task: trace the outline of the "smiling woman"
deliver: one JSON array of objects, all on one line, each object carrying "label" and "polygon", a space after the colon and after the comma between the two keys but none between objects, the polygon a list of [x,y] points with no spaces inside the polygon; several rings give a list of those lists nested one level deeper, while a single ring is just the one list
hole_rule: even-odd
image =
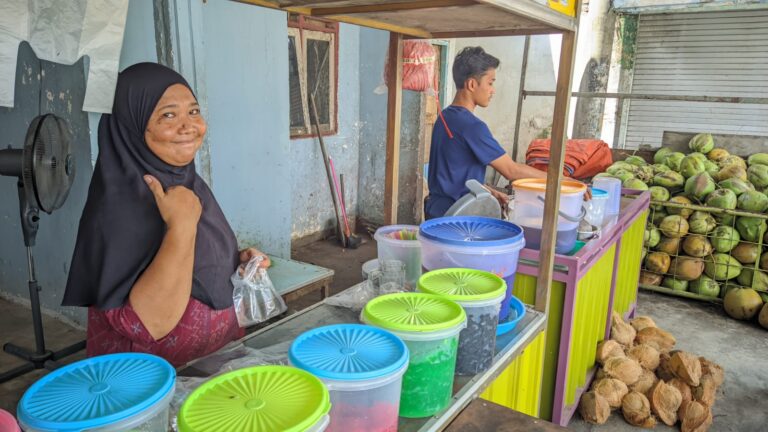
[{"label": "smiling woman", "polygon": [[80,224],[63,305],[89,307],[87,351],[89,356],[117,352],[147,352],[162,356],[177,366],[211,352],[243,334],[233,309],[231,275],[239,265],[260,252],[253,248],[237,251],[237,240],[210,189],[195,171],[194,158],[204,139],[206,128],[197,100],[185,79],[172,70],[154,63],[142,63],[130,67],[119,75],[112,114],[103,114],[99,127],[99,154]]}]

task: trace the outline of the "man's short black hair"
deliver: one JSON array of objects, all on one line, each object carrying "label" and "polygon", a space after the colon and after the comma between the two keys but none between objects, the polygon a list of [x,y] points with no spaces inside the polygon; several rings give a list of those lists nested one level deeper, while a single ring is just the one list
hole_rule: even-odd
[{"label": "man's short black hair", "polygon": [[479,47],[466,47],[461,50],[455,58],[452,69],[454,82],[458,90],[462,90],[467,79],[474,78],[478,80],[487,72],[491,69],[497,69],[501,63],[499,59],[485,52],[483,48]]}]

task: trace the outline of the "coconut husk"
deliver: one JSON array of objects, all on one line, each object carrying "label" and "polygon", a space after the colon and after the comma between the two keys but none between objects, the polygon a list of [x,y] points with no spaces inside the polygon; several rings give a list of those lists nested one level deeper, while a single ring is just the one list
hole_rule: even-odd
[{"label": "coconut husk", "polygon": [[645,344],[650,346],[662,353],[668,353],[674,347],[676,340],[673,335],[657,327],[647,327],[637,332],[635,343],[640,344]]},{"label": "coconut husk", "polygon": [[660,360],[660,354],[658,350],[646,344],[642,344],[630,348],[627,353],[627,357],[636,360],[642,367],[651,371],[654,371],[658,368]]},{"label": "coconut husk", "polygon": [[636,333],[635,329],[624,321],[620,314],[613,310],[611,322],[611,339],[626,347],[631,347],[636,337]]},{"label": "coconut husk", "polygon": [[645,394],[655,385],[658,380],[655,374],[651,371],[647,369],[643,368],[641,375],[637,382],[636,382],[630,386],[630,390]]},{"label": "coconut husk", "polygon": [[710,375],[705,375],[701,377],[699,386],[692,389],[693,398],[697,401],[709,407],[713,407],[716,397],[717,386],[715,379]]},{"label": "coconut husk", "polygon": [[712,424],[712,415],[710,407],[704,405],[696,401],[689,401],[683,403],[680,409],[681,432],[706,432]]},{"label": "coconut husk", "polygon": [[605,398],[611,408],[614,409],[621,407],[623,397],[629,392],[627,385],[618,379],[610,378],[602,379],[594,382],[592,386],[592,391]]},{"label": "coconut husk", "polygon": [[655,321],[651,318],[647,316],[640,316],[630,320],[630,325],[638,332],[643,329],[647,327],[657,327]]},{"label": "coconut husk", "polygon": [[724,380],[724,372],[723,368],[719,365],[715,363],[710,361],[703,357],[699,357],[701,365],[702,372],[702,376],[706,375],[710,375],[714,378],[715,383],[718,388],[723,384]]},{"label": "coconut husk", "polygon": [[644,428],[653,428],[656,424],[656,420],[651,414],[650,404],[649,401],[645,395],[641,393],[632,391],[623,398],[621,407],[623,416],[627,422],[634,426],[638,426]]},{"label": "coconut husk", "polygon": [[675,377],[672,371],[669,363],[671,356],[667,353],[661,353],[659,366],[655,372],[659,379],[666,381],[669,381]]},{"label": "coconut husk", "polygon": [[603,341],[598,344],[596,354],[596,360],[599,364],[603,365],[608,358],[617,357],[627,357],[622,347],[618,342],[609,339]]},{"label": "coconut husk", "polygon": [[608,359],[604,365],[603,369],[610,378],[615,378],[621,381],[627,385],[631,385],[638,381],[642,373],[642,367],[634,360],[624,357],[615,357]]},{"label": "coconut husk", "polygon": [[669,364],[671,371],[676,377],[682,379],[687,384],[692,387],[697,387],[700,385],[700,381],[702,374],[701,364],[698,357],[686,352],[680,351],[673,354],[670,359]]},{"label": "coconut husk", "polygon": [[682,410],[685,403],[693,400],[692,391],[690,387],[682,380],[678,378],[674,378],[666,383],[676,388],[680,391],[682,397],[682,401],[681,406],[678,411],[678,416],[682,419]]},{"label": "coconut husk", "polygon": [[610,407],[606,399],[593,391],[583,393],[579,405],[579,412],[584,420],[589,423],[601,425],[605,423],[610,415],[611,411]]},{"label": "coconut husk", "polygon": [[678,416],[678,410],[682,402],[682,396],[679,390],[661,380],[649,391],[649,399],[652,411],[663,422],[669,426],[673,426],[677,422]]}]

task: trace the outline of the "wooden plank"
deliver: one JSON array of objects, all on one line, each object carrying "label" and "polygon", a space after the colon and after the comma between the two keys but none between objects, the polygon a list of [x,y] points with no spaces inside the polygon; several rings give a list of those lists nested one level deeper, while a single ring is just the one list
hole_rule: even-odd
[{"label": "wooden plank", "polygon": [[339,15],[337,16],[327,16],[325,18],[340,22],[366,27],[382,30],[423,39],[429,39],[433,38],[432,34],[425,30],[413,27],[405,26],[393,23],[384,22],[360,16]]},{"label": "wooden plank", "polygon": [[312,8],[311,13],[314,16],[342,15],[351,14],[356,14],[372,12],[384,12],[446,7],[449,6],[467,6],[475,4],[475,0],[422,0],[405,3],[400,3],[384,2],[376,4],[355,5],[345,6]]},{"label": "wooden plank", "polygon": [[398,186],[401,116],[402,94],[402,34],[390,33],[388,57],[389,61],[387,73],[389,77],[387,111],[387,128],[386,151],[384,219],[386,224],[396,224],[398,209]]},{"label": "wooden plank", "polygon": [[436,39],[469,38],[480,37],[513,36],[533,35],[556,34],[562,33],[562,30],[547,27],[543,27],[539,28],[529,28],[521,29],[499,30],[467,31],[432,32],[432,37]]},{"label": "wooden plank", "polygon": [[481,399],[474,399],[444,431],[449,432],[484,432],[489,431],[512,432],[554,432],[567,431],[567,429],[546,421],[532,417],[497,404]]},{"label": "wooden plank", "polygon": [[573,73],[576,45],[576,32],[567,32],[563,34],[556,89],[555,105],[553,117],[550,163],[547,172],[546,199],[544,210],[541,249],[540,271],[537,283],[535,310],[547,313],[550,299],[557,230],[558,212],[560,201],[560,184],[563,178],[563,169],[564,165],[566,130],[568,123],[569,105],[571,97],[571,85]]}]

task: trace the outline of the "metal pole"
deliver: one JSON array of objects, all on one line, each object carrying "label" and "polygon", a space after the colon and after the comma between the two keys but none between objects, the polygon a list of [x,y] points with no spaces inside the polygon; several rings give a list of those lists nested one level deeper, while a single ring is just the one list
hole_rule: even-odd
[{"label": "metal pole", "polygon": [[28,283],[31,305],[31,309],[33,317],[33,327],[35,336],[36,350],[36,354],[41,355],[46,354],[44,338],[42,319],[40,308],[39,293],[39,287],[37,283],[35,275],[34,262],[32,254],[31,247],[27,245],[28,275],[29,279]]},{"label": "metal pole", "polygon": [[519,86],[518,100],[515,125],[513,147],[512,151],[513,155],[513,160],[517,161],[519,146],[519,141],[520,125],[522,114],[522,110],[524,99],[525,85],[527,70],[527,66],[530,43],[530,36],[525,37],[523,56],[521,68],[521,76]]},{"label": "metal pole", "polygon": [[[648,100],[671,101],[706,102],[743,104],[768,104],[768,98],[752,97],[712,96],[671,95],[655,94],[614,93],[580,92],[573,92],[571,97],[596,98],[637,99]],[[549,91],[531,91],[523,90],[524,97],[531,96],[555,96],[555,92]]]}]

